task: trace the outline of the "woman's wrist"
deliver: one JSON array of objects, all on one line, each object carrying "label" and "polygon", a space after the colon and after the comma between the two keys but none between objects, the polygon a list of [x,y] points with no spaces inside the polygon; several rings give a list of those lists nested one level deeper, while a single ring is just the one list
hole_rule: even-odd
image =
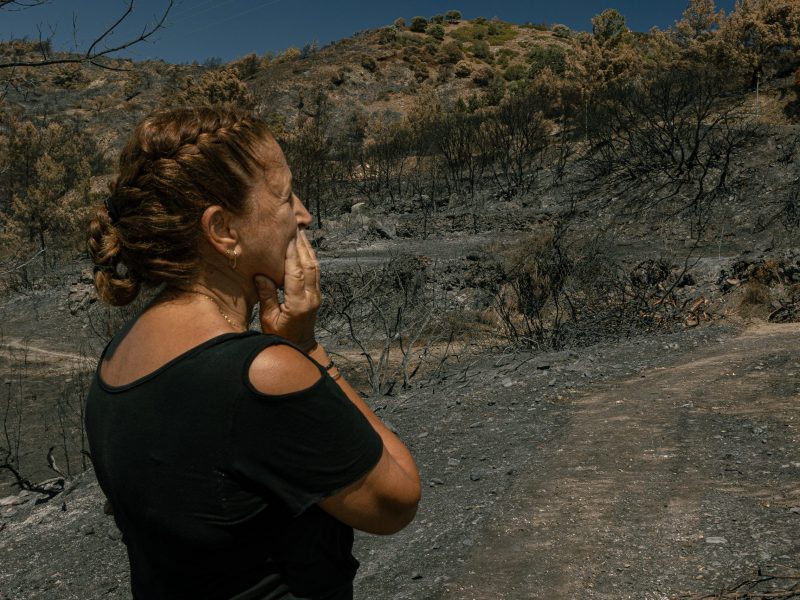
[{"label": "woman's wrist", "polygon": [[317,348],[321,347],[315,338],[312,339],[303,343],[298,343],[298,347],[304,352],[310,356]]},{"label": "woman's wrist", "polygon": [[341,378],[341,372],[323,346],[317,343],[314,348],[307,352],[307,354],[323,367],[334,380]]},{"label": "woman's wrist", "polygon": [[309,356],[317,362],[322,365],[326,365],[330,361],[330,357],[325,349],[322,345],[315,341],[312,347],[305,351]]}]

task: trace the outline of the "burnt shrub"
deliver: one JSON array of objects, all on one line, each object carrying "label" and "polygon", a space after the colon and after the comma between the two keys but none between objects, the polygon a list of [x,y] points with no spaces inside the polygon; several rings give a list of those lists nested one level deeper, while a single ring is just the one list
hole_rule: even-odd
[{"label": "burnt shrub", "polygon": [[506,338],[515,346],[554,349],[577,346],[659,330],[668,330],[681,325],[683,315],[676,305],[673,289],[676,279],[683,274],[664,259],[648,260],[631,267],[614,260],[610,242],[596,239],[569,239],[562,221],[552,228],[538,233],[498,252],[503,261],[503,283],[495,298],[494,309]]}]

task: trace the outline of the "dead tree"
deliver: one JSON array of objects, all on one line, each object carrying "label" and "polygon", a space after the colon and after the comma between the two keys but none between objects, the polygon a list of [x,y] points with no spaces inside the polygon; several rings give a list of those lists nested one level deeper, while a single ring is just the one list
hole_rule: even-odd
[{"label": "dead tree", "polygon": [[692,214],[698,227],[705,221],[717,195],[725,189],[733,155],[755,134],[755,123],[742,109],[742,100],[734,94],[737,88],[736,73],[714,65],[689,65],[674,63],[664,68],[611,87],[595,109],[590,151],[586,154],[592,184],[601,181],[617,195],[631,197],[625,208],[637,211],[662,207],[672,214]]},{"label": "dead tree", "polygon": [[437,339],[446,309],[441,293],[437,292],[428,277],[427,258],[407,255],[399,255],[380,265],[368,267],[358,263],[350,273],[330,273],[323,282],[323,303],[319,319],[320,326],[337,340],[338,345],[355,345],[363,358],[371,395],[389,395],[398,383],[398,376],[402,378],[402,386],[407,387],[419,368],[423,350]]},{"label": "dead tree", "polygon": [[542,165],[544,153],[548,146],[549,136],[544,116],[542,99],[539,94],[525,91],[506,97],[495,111],[487,114],[481,129],[488,164],[493,177],[501,192],[507,198],[528,193],[534,185],[537,172]]},{"label": "dead tree", "polygon": [[445,168],[446,179],[449,191],[461,195],[469,194],[470,199],[474,197],[477,184],[483,174],[484,162],[484,156],[482,151],[480,131],[481,121],[480,115],[459,113],[441,114],[438,119],[429,124],[432,129],[433,138],[436,142],[437,153],[442,157]]},{"label": "dead tree", "polygon": [[[125,21],[129,20],[135,9],[135,0],[127,0],[127,6],[117,19],[95,37],[86,50],[73,54],[67,54],[55,56],[51,52],[51,47],[48,40],[40,36],[38,47],[38,57],[0,61],[0,69],[12,69],[20,67],[41,67],[50,65],[65,64],[88,63],[102,68],[111,69],[116,69],[102,60],[116,53],[129,48],[150,38],[158,31],[164,27],[167,18],[174,4],[174,0],[166,0],[166,4],[160,15],[151,23],[145,26],[139,35],[112,45],[104,45]],[[46,4],[43,0],[0,0],[0,10],[6,10],[30,8]]]},{"label": "dead tree", "polygon": [[327,196],[329,189],[328,183],[332,173],[330,156],[332,145],[330,130],[331,106],[325,93],[319,93],[315,97],[311,107],[303,110],[300,115],[296,129],[281,140],[294,176],[296,189],[302,201],[313,203],[313,211],[317,228],[322,228]]}]

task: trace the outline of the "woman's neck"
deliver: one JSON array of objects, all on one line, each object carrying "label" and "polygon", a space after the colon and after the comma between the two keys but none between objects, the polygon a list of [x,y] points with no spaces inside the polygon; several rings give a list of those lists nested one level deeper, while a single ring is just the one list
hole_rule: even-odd
[{"label": "woman's neck", "polygon": [[205,297],[214,302],[223,318],[235,329],[247,330],[251,315],[256,302],[255,288],[247,290],[241,277],[233,271],[229,273],[212,267],[204,272],[193,282],[184,286],[172,288],[171,293],[177,295],[192,294]]}]

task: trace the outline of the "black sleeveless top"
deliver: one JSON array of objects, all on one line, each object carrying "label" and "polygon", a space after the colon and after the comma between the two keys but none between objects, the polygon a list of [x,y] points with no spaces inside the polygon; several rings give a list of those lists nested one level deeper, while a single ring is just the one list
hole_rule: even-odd
[{"label": "black sleeveless top", "polygon": [[97,370],[87,397],[86,428],[97,479],[114,510],[114,516],[128,550],[133,598],[352,599],[352,580],[359,565],[351,553],[354,531],[316,506],[317,502],[358,480],[380,460],[383,443],[370,424],[320,365],[321,379],[307,390],[281,396],[268,396],[254,390],[247,371],[256,355],[269,345],[288,342],[276,336],[247,332],[220,335],[182,354],[149,375],[119,388],[104,384]]}]

